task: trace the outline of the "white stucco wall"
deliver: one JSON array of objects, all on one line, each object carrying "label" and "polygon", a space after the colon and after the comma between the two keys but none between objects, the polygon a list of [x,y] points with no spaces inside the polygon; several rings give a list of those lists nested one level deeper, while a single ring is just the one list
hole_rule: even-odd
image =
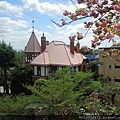
[{"label": "white stucco wall", "polygon": [[46,76],[48,76],[48,67],[46,65]]},{"label": "white stucco wall", "polygon": [[43,66],[41,66],[41,76],[45,76],[45,67]]},{"label": "white stucco wall", "polygon": [[37,66],[34,66],[34,75],[37,75]]},{"label": "white stucco wall", "polygon": [[76,66],[76,73],[78,70],[78,66]]},{"label": "white stucco wall", "polygon": [[61,67],[57,67],[57,70],[61,70],[63,68]]}]

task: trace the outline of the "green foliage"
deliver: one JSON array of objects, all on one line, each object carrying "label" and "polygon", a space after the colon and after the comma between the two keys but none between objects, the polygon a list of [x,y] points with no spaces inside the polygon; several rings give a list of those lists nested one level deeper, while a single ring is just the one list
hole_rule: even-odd
[{"label": "green foliage", "polygon": [[92,86],[90,86],[94,88],[93,89],[101,90],[102,89],[102,85],[101,81],[92,81]]},{"label": "green foliage", "polygon": [[9,67],[13,67],[14,65],[14,61],[13,63],[15,56],[15,50],[13,50],[12,46],[10,44],[8,45],[3,41],[1,42],[0,43],[0,66],[2,69],[7,68],[8,70]]},{"label": "green foliage", "polygon": [[80,113],[80,109],[88,98],[88,93],[86,94],[87,89],[89,88],[88,85],[92,83],[90,77],[91,79],[92,74],[90,73],[86,73],[80,72],[72,73],[72,71],[70,67],[68,67],[58,71],[57,70],[55,74],[50,74],[48,78],[48,80],[42,79],[38,79],[40,80],[35,81],[34,86],[27,86],[27,88],[40,97],[41,101],[43,104],[47,104],[48,108],[46,108],[49,115],[50,114],[73,114]]},{"label": "green foliage", "polygon": [[25,108],[32,104],[35,104],[36,102],[39,103],[39,101],[38,97],[34,95],[29,96],[17,95],[19,96],[16,96],[12,97],[14,96],[9,96],[1,97],[0,100],[0,114],[7,115],[20,115],[24,114],[24,112]]},{"label": "green foliage", "polygon": [[94,72],[93,76],[94,80],[97,80],[99,77],[99,72],[98,63],[96,62],[89,62],[88,65],[88,70],[91,70],[89,71]]},{"label": "green foliage", "polygon": [[14,65],[15,53],[15,51],[10,44],[8,45],[3,41],[1,42],[0,40],[0,67],[2,70],[4,74],[3,73],[4,83],[4,93],[5,91],[7,95],[8,94],[8,90],[7,79],[7,70],[12,67],[14,67],[15,63]]},{"label": "green foliage", "polygon": [[27,84],[33,85],[31,84],[33,84],[32,77],[33,71],[32,67],[28,66],[25,66],[20,68],[16,68],[12,70],[11,69],[11,73],[10,71],[8,78],[10,82],[11,80],[11,90],[12,94],[24,94],[22,93],[26,94],[30,94],[31,92],[23,86]]},{"label": "green foliage", "polygon": [[15,67],[17,67],[18,68],[23,66],[23,63],[24,51],[20,50],[21,51],[16,51],[15,54]]},{"label": "green foliage", "polygon": [[118,107],[111,104],[106,104],[108,103],[102,104],[100,100],[96,99],[95,100],[90,102],[88,101],[85,105],[85,106],[87,110],[90,114],[104,115],[119,115],[120,113],[118,109],[120,109]]},{"label": "green foliage", "polygon": [[[113,103],[111,104],[117,104],[114,102],[116,101],[115,100],[116,95],[120,94],[120,88],[119,84],[117,85],[114,84],[106,81],[106,83],[104,83],[103,88],[105,90],[104,93],[104,97],[107,98],[108,98],[107,101],[108,102]],[[117,105],[118,104],[120,104],[120,101],[119,102],[119,103],[118,102]],[[108,101],[108,100],[109,100],[110,101]]]},{"label": "green foliage", "polygon": [[[26,85],[23,83],[27,89],[32,91],[33,94],[29,96],[17,95],[19,96],[7,96],[3,98],[0,98],[0,108],[0,113],[5,114],[25,114],[23,115],[34,113],[34,114],[47,115],[79,115],[88,113],[91,114],[96,114],[105,115],[103,114],[114,115],[119,114],[120,109],[118,105],[115,106],[115,105],[111,103],[111,99],[110,99],[107,87],[101,83],[103,83],[103,81],[99,81],[99,80],[95,81],[92,79],[93,73],[89,72],[86,73],[82,72],[74,72],[73,74],[71,67],[67,67],[63,69],[58,71],[57,72],[53,74],[49,74],[49,75],[48,79],[42,79],[44,78],[39,79],[34,82],[34,85]],[[21,76],[20,74],[21,73],[14,70],[13,78],[14,82],[18,81],[19,82],[18,78],[20,78],[21,81],[23,77],[14,78],[15,74],[17,74]],[[98,91],[98,98],[96,98],[90,99],[90,95],[96,91]],[[19,87],[15,84],[14,88],[18,88]],[[118,93],[116,97],[120,97]],[[119,102],[119,98],[117,101]],[[110,95],[112,95],[111,92]]]}]

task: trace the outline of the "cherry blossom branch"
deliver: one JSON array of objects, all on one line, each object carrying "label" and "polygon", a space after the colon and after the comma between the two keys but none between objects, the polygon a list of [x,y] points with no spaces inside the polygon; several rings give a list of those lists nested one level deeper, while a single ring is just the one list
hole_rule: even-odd
[{"label": "cherry blossom branch", "polygon": [[101,16],[95,21],[94,22],[87,30],[83,38],[87,35],[89,31],[96,22],[100,20],[100,19],[106,15],[106,13]]},{"label": "cherry blossom branch", "polygon": [[[71,24],[71,23],[77,21],[75,20],[70,21],[65,24],[59,25],[61,24],[54,22],[56,21],[51,20],[53,23],[59,27],[60,27]],[[76,20],[80,20],[91,16],[83,16],[85,17],[81,17]]]}]

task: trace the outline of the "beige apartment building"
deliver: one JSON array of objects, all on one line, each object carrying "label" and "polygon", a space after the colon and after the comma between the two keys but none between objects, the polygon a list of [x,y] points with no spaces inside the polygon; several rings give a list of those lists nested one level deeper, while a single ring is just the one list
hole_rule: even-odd
[{"label": "beige apartment building", "polygon": [[112,57],[112,56],[109,58],[103,56],[102,54],[105,52],[109,52],[110,56],[111,54],[110,50],[113,49],[120,49],[120,47],[116,46],[111,46],[113,47],[108,47],[100,48],[98,48],[103,50],[103,52],[100,52],[99,55],[99,64],[100,62],[99,71],[99,75],[104,78],[107,78],[108,77],[110,82],[117,84],[120,84],[120,62],[116,61],[115,58]]}]

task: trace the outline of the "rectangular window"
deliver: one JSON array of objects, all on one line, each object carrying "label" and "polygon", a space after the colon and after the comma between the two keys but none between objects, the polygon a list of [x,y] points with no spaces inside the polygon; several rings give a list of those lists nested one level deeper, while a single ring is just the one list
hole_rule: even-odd
[{"label": "rectangular window", "polygon": [[111,68],[111,65],[109,65],[109,68]]},{"label": "rectangular window", "polygon": [[76,71],[76,66],[73,67],[74,71],[75,73]]},{"label": "rectangular window", "polygon": [[120,66],[115,66],[116,69],[120,69]]},{"label": "rectangular window", "polygon": [[41,76],[45,76],[45,67],[43,66],[41,66]]},{"label": "rectangular window", "polygon": [[32,54],[27,54],[27,62],[31,62],[32,58]]},{"label": "rectangular window", "polygon": [[34,66],[34,75],[37,75],[37,66]]},{"label": "rectangular window", "polygon": [[120,82],[120,79],[114,79],[115,82]]},{"label": "rectangular window", "polygon": [[39,75],[40,77],[41,73],[41,67],[39,66],[37,66],[37,75]]},{"label": "rectangular window", "polygon": [[103,77],[103,74],[101,74],[98,76]]},{"label": "rectangular window", "polygon": [[111,78],[109,78],[109,81],[111,81]]}]

